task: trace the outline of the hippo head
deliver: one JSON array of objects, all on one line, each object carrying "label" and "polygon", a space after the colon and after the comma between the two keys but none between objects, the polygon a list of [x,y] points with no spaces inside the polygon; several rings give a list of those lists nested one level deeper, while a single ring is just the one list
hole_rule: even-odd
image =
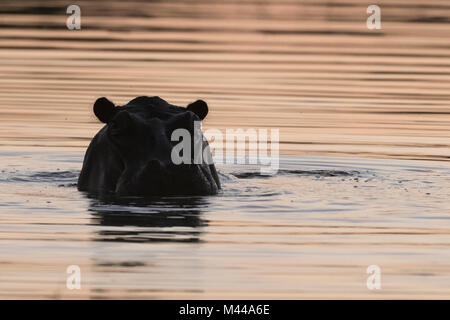
[{"label": "hippo head", "polygon": [[124,106],[116,106],[106,98],[99,98],[94,105],[94,113],[100,121],[106,124],[96,135],[92,140],[86,152],[81,172],[78,181],[78,190],[98,194],[113,194],[121,196],[156,196],[179,195],[202,195],[215,194],[220,188],[219,178],[213,163],[204,159],[200,161],[194,161],[194,148],[183,149],[180,153],[187,152],[183,157],[193,161],[173,161],[173,149],[180,141],[172,141],[172,133],[177,129],[184,129],[192,138],[189,142],[194,144],[195,130],[199,131],[201,152],[210,156],[208,145],[201,132],[195,124],[204,119],[208,112],[207,104],[203,101],[199,100],[189,105],[185,108],[171,105],[159,97],[137,97]]}]

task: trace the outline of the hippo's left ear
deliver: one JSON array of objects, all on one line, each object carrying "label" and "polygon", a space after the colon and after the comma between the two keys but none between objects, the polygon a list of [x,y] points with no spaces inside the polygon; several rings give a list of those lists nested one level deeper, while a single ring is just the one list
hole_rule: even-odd
[{"label": "hippo's left ear", "polygon": [[113,102],[104,97],[97,99],[94,105],[93,110],[94,108],[94,113],[101,122],[106,123],[107,123],[113,118],[117,111]]},{"label": "hippo's left ear", "polygon": [[192,103],[187,106],[187,110],[188,110],[194,113],[202,120],[207,116],[208,112],[208,107],[206,103],[202,100],[198,100]]}]

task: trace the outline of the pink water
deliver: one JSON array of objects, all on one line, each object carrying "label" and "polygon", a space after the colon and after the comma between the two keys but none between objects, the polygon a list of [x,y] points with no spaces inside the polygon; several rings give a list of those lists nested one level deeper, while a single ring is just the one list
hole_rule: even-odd
[{"label": "pink water", "polygon": [[[382,29],[373,31],[366,29],[366,2],[358,0],[301,2],[293,1],[125,1],[77,1],[82,10],[82,30],[69,32],[65,26],[67,2],[55,1],[5,1],[0,6],[0,298],[417,298],[450,298],[450,163],[450,24],[450,6],[445,0],[377,1],[382,10]],[[174,104],[184,105],[199,98],[206,100],[211,108],[204,128],[278,128],[280,132],[281,170],[275,177],[258,177],[258,168],[238,165],[219,165],[224,189],[218,196],[192,199],[183,198],[127,204],[102,202],[78,192],[75,185],[85,148],[101,126],[92,114],[92,102],[104,95],[121,105],[138,95],[158,95]],[[367,266],[376,264],[382,269],[382,290],[367,290]],[[82,274],[81,290],[66,289],[66,267],[79,264]]]}]

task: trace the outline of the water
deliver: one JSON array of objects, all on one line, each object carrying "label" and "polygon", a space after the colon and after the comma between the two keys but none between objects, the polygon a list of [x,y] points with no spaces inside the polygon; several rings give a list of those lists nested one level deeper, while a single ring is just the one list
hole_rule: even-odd
[{"label": "water", "polygon": [[[450,294],[450,209],[448,203],[450,192],[450,42],[450,7],[446,1],[382,1],[382,30],[368,31],[365,26],[367,3],[358,0],[301,2],[291,1],[227,1],[216,3],[209,1],[171,1],[157,2],[82,1],[82,31],[65,30],[65,1],[2,1],[0,8],[0,266],[0,298],[448,298]],[[97,199],[77,191],[75,186],[85,148],[101,126],[92,114],[92,102],[104,95],[121,105],[139,95],[158,95],[174,104],[185,105],[201,97],[211,106],[204,128],[271,127],[280,129],[281,170],[273,177],[260,176],[258,167],[239,165],[218,165],[224,190],[217,196],[192,198],[132,199]],[[66,289],[66,267],[79,264],[82,272],[82,290]],[[366,286],[368,265],[378,265],[382,272],[382,290],[370,291]]]},{"label": "water", "polygon": [[[77,191],[75,185],[83,154],[73,152],[51,153],[1,153],[3,161],[9,164],[2,173],[0,189],[3,199],[0,209],[1,261],[1,298],[23,297],[64,298],[74,297],[99,298],[227,298],[386,297],[448,297],[450,256],[447,249],[450,238],[448,199],[450,195],[450,167],[435,162],[314,157],[283,157],[280,172],[274,176],[261,176],[257,168],[235,165],[219,166],[224,190],[217,196],[186,198],[99,200]],[[376,294],[366,289],[366,267],[373,264],[379,265],[383,271],[383,291]],[[83,286],[79,293],[65,289],[66,267],[74,264],[79,265],[83,273]]]}]

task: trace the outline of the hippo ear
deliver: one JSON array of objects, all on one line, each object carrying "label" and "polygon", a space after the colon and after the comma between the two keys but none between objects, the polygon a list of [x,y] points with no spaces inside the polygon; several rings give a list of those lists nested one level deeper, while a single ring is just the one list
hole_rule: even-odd
[{"label": "hippo ear", "polygon": [[198,100],[192,103],[187,106],[187,110],[188,110],[194,113],[202,120],[207,116],[208,112],[208,107],[206,103],[202,100]]},{"label": "hippo ear", "polygon": [[108,123],[114,116],[116,112],[115,106],[111,101],[104,97],[97,99],[93,106],[94,113],[100,121],[104,123]]}]

